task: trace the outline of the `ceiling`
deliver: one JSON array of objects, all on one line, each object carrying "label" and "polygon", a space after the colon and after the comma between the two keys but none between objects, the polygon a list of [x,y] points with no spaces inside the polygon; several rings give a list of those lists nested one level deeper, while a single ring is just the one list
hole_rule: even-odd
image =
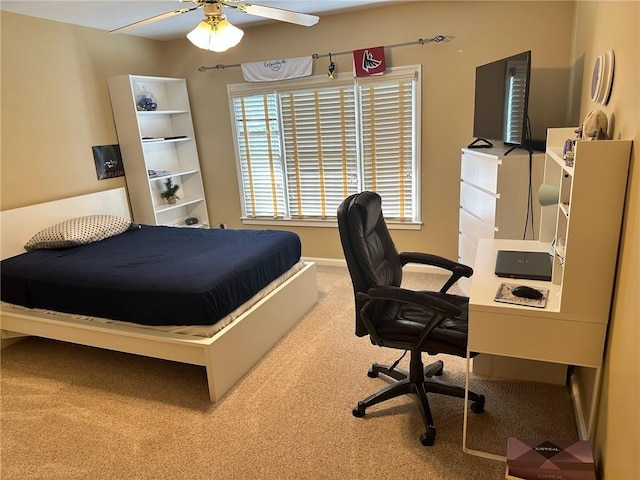
[{"label": "ceiling", "polygon": [[[1,0],[0,9],[20,14],[109,31],[157,15],[183,8],[192,7],[196,4],[175,0],[133,0],[129,1],[115,0],[84,1],[78,0],[59,1],[55,0],[36,1],[14,0]],[[377,7],[397,0],[257,0],[248,3],[285,9],[320,16],[336,13],[342,11]],[[184,36],[204,18],[202,8],[194,11],[178,15],[136,28],[128,29],[127,34],[158,40],[169,40]],[[275,21],[243,13],[231,8],[224,8],[229,22],[241,28]],[[232,4],[243,3],[237,1]]]}]

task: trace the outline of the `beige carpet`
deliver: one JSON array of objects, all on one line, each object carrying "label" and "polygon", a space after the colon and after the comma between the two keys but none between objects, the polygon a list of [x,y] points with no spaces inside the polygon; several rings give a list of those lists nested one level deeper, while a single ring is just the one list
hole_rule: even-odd
[{"label": "beige carpet", "polygon": [[[463,400],[431,395],[430,401],[437,428],[436,444],[425,448],[418,441],[424,427],[412,397],[391,400],[369,410],[363,419],[350,414],[357,401],[385,386],[383,378],[372,379],[365,375],[372,361],[393,362],[401,352],[372,346],[367,338],[354,337],[351,283],[345,268],[318,267],[319,303],[229,394],[216,404],[209,404],[204,368],[35,338],[26,339],[2,351],[1,390],[1,427],[2,479],[398,479],[479,480],[504,478],[504,463],[476,457],[462,452]],[[568,389],[551,385],[473,378],[471,387],[486,396],[486,411],[479,415],[470,413],[469,447],[505,454],[507,438],[577,438]],[[444,356],[445,370],[443,378],[464,385],[464,359]],[[439,277],[408,273],[406,286],[426,288]]]}]

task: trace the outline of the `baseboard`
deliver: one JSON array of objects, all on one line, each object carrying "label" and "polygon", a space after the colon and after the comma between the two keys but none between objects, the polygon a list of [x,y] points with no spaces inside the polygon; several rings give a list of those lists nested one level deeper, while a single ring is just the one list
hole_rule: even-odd
[{"label": "baseboard", "polygon": [[312,257],[303,257],[302,260],[306,262],[315,262],[318,266],[346,267],[346,261],[343,259],[320,258]]},{"label": "baseboard", "polygon": [[18,337],[8,338],[1,338],[0,341],[0,350],[4,349],[18,342],[24,338],[26,338],[26,336],[22,335]]},{"label": "baseboard", "polygon": [[570,374],[571,395],[578,436],[579,440],[589,440],[588,428],[580,395],[580,391],[575,373]]},{"label": "baseboard", "polygon": [[[412,264],[407,264],[403,270],[407,272],[412,272],[434,274],[438,274],[447,275],[449,272],[440,268],[428,265]],[[342,259],[320,258],[312,257],[303,257],[303,261],[315,262],[316,265],[323,266],[342,267],[346,268],[346,261]]]}]

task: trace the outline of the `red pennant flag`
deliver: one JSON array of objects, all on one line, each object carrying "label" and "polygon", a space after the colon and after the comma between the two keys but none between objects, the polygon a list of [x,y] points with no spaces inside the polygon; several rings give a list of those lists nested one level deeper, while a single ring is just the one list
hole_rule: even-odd
[{"label": "red pennant flag", "polygon": [[386,70],[385,55],[383,46],[362,49],[353,51],[354,59],[354,72],[356,77],[360,77],[383,74]]}]

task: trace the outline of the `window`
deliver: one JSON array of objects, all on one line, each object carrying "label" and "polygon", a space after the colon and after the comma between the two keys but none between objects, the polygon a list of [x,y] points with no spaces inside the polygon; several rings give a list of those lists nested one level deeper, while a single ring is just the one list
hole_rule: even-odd
[{"label": "window", "polygon": [[229,85],[229,95],[244,219],[294,221],[335,222],[337,208],[346,196],[365,190],[377,191],[382,197],[386,220],[405,224],[420,223],[419,199],[420,65],[395,69],[381,76],[358,79],[330,79],[326,77],[312,77],[298,81]]},{"label": "window", "polygon": [[519,144],[523,136],[523,127],[522,119],[526,118],[526,89],[528,68],[527,61],[519,60],[511,61],[507,64],[507,85],[505,89],[505,107],[503,131],[505,132],[505,142]]}]

